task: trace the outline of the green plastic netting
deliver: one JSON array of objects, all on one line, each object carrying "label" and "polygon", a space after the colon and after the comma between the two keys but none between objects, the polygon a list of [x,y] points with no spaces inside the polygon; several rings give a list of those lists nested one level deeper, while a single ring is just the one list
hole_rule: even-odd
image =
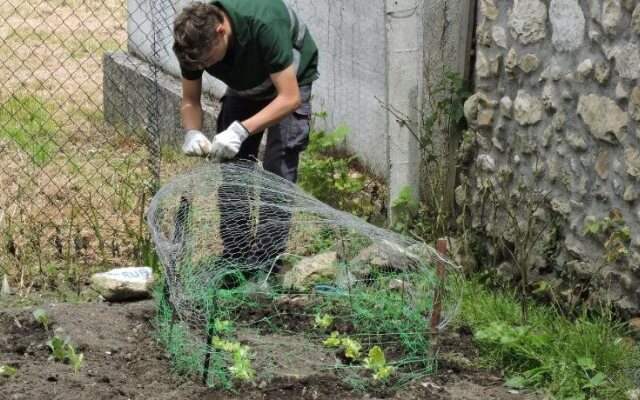
[{"label": "green plastic netting", "polygon": [[[455,315],[460,296],[457,268],[428,245],[372,225],[351,215],[327,206],[288,181],[265,171],[255,164],[207,163],[166,183],[152,200],[148,214],[148,224],[165,272],[165,283],[159,292],[157,324],[160,338],[170,353],[176,367],[181,372],[202,376],[208,385],[230,387],[245,381],[268,381],[277,376],[302,377],[317,374],[334,374],[354,387],[362,388],[375,384],[398,386],[432,372],[435,366],[434,353],[430,348],[430,337]],[[431,327],[436,302],[437,322]]]}]

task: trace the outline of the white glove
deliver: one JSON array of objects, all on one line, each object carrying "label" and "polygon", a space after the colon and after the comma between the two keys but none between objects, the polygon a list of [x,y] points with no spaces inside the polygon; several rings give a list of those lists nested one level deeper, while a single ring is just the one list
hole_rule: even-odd
[{"label": "white glove", "polygon": [[182,150],[185,155],[192,156],[208,156],[211,150],[212,144],[202,132],[198,130],[192,129],[187,132],[185,136],[185,140],[183,145]]},{"label": "white glove", "polygon": [[227,129],[214,137],[211,150],[211,154],[214,158],[223,159],[227,159],[232,158],[239,152],[242,142],[247,139],[249,133],[240,122],[234,121]]}]

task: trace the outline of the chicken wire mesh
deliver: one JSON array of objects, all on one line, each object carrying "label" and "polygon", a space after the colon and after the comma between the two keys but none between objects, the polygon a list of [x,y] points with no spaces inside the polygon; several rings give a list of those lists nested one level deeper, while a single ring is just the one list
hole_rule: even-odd
[{"label": "chicken wire mesh", "polygon": [[[286,180],[265,171],[253,163],[205,164],[169,181],[153,197],[148,214],[148,224],[165,272],[165,284],[160,299],[157,323],[161,339],[171,354],[177,368],[184,372],[202,375],[207,385],[228,387],[240,380],[268,380],[276,376],[299,376],[303,374],[336,374],[357,388],[383,380],[392,386],[402,385],[434,370],[434,353],[429,341],[455,314],[460,297],[458,275],[453,264],[428,245],[371,225],[354,216],[329,207]],[[438,313],[436,325],[431,325],[433,314]]]},{"label": "chicken wire mesh", "polygon": [[[0,273],[7,273],[13,286],[24,290],[58,280],[58,274],[73,276],[76,281],[94,266],[130,265],[135,260],[141,261],[148,238],[142,223],[147,204],[158,185],[160,170],[159,116],[168,110],[160,110],[159,66],[170,57],[166,49],[170,45],[157,33],[170,28],[173,5],[168,1],[70,0],[0,0],[0,77],[0,212],[3,216],[3,247],[0,253]],[[117,68],[107,71],[105,65],[117,55],[122,55],[133,37],[138,37],[136,46],[148,48],[148,60],[132,65],[130,74],[121,74]]]}]

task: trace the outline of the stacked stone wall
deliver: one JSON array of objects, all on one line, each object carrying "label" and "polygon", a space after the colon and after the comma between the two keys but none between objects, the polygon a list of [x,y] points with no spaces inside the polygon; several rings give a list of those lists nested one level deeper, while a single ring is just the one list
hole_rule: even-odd
[{"label": "stacked stone wall", "polygon": [[527,261],[530,280],[561,281],[559,291],[570,297],[576,294],[576,288],[588,286],[590,295],[612,302],[627,318],[640,314],[640,91],[640,0],[478,0],[474,94],[465,104],[465,116],[470,126],[462,147],[474,153],[463,157],[469,167],[456,191],[458,206],[468,206],[474,230],[484,239],[485,261],[494,260],[498,276],[516,280],[518,273],[511,251],[517,247],[508,213],[491,207],[492,197],[488,192],[505,193],[507,201],[517,189],[528,196],[546,199],[543,207],[534,211],[534,218],[529,218],[523,201],[500,204],[515,204],[522,225],[532,222],[544,230]]}]

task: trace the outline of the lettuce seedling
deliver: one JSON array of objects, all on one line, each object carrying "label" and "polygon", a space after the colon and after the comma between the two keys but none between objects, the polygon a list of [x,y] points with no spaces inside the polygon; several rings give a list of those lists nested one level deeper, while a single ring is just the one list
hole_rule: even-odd
[{"label": "lettuce seedling", "polygon": [[329,327],[333,322],[334,318],[331,315],[325,314],[322,316],[316,313],[315,318],[315,322],[314,326],[321,329],[325,329]]},{"label": "lettuce seedling", "polygon": [[69,336],[61,337],[56,335],[54,338],[47,340],[46,344],[48,345],[51,350],[52,354],[49,358],[50,360],[59,361],[64,361],[67,353],[66,351],[66,347],[70,340]]},{"label": "lettuce seedling", "polygon": [[341,345],[341,340],[339,337],[339,332],[337,331],[333,331],[330,337],[326,339],[323,343],[324,346],[329,348],[333,347],[337,347]]},{"label": "lettuce seedling", "polygon": [[48,329],[49,324],[50,326],[51,320],[48,314],[45,310],[41,309],[36,309],[38,310],[33,311],[33,316],[36,321],[44,326],[44,327],[47,331]]},{"label": "lettuce seedling", "polygon": [[250,356],[249,352],[250,348],[247,346],[241,346],[238,350],[233,353],[234,366],[228,367],[230,371],[236,379],[248,381],[252,380],[254,376],[254,371],[251,366],[250,361]]},{"label": "lettuce seedling", "polygon": [[384,380],[389,377],[395,368],[386,364],[385,356],[382,350],[379,346],[375,346],[369,350],[368,356],[364,360],[364,364],[365,368],[373,370],[374,372],[373,378],[376,380]]},{"label": "lettuce seedling", "polygon": [[250,346],[242,345],[238,342],[232,342],[221,339],[216,335],[212,340],[212,345],[218,349],[227,352],[232,353],[234,362],[233,366],[229,366],[229,370],[236,379],[249,381],[253,379],[254,371],[251,366],[250,359]]},{"label": "lettuce seedling", "polygon": [[348,337],[341,339],[341,343],[345,349],[345,356],[352,359],[354,361],[359,358],[359,352],[362,346],[359,342]]},{"label": "lettuce seedling", "polygon": [[69,345],[67,347],[66,356],[70,363],[73,369],[74,373],[78,373],[83,364],[83,357],[84,359],[83,353],[81,353],[77,354],[73,346]]}]

